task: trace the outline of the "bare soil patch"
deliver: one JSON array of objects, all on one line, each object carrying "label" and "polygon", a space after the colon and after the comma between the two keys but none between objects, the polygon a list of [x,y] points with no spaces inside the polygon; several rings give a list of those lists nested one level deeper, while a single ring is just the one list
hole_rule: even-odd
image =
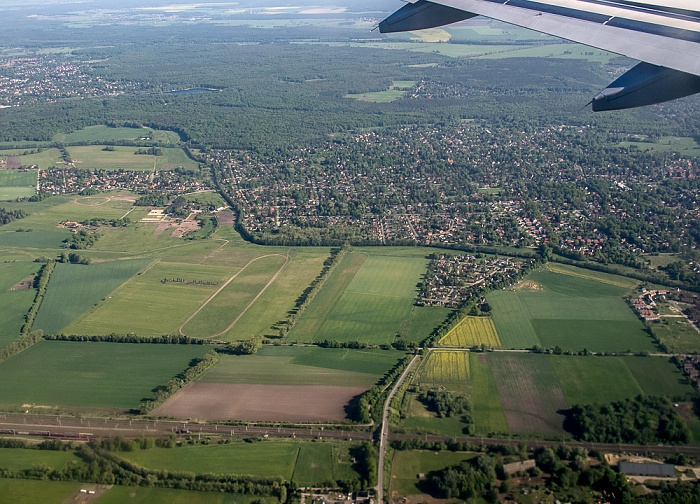
[{"label": "bare soil patch", "polygon": [[19,169],[21,166],[21,162],[19,157],[8,157],[6,160],[6,169],[11,170],[15,169]]},{"label": "bare soil patch", "polygon": [[34,283],[34,277],[30,276],[22,280],[14,285],[10,288],[11,291],[22,290],[28,290],[32,288]]},{"label": "bare soil patch", "polygon": [[168,222],[162,222],[157,225],[154,235],[162,235],[165,231],[171,227],[176,226],[176,224]]},{"label": "bare soil patch", "polygon": [[195,220],[193,213],[188,218],[180,222],[177,228],[171,235],[171,237],[176,238],[182,238],[186,233],[198,230],[200,226],[199,221]]},{"label": "bare soil patch", "polygon": [[322,386],[302,386],[242,384],[190,383],[162,405],[152,412],[152,416],[168,416],[185,419],[311,422],[343,421],[346,417],[345,407],[353,398],[366,390],[362,387]]},{"label": "bare soil patch", "polygon": [[217,213],[216,217],[220,225],[233,225],[234,221],[234,213],[229,210],[224,210]]},{"label": "bare soil patch", "polygon": [[86,484],[81,484],[81,488],[63,501],[66,504],[90,504],[96,502],[103,493],[112,488],[112,485],[101,485],[85,483]]}]

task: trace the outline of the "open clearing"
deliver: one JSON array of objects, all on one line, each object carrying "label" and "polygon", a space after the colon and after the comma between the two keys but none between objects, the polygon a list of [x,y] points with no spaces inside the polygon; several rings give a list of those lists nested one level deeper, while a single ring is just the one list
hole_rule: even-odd
[{"label": "open clearing", "polygon": [[12,200],[18,198],[24,198],[34,196],[37,182],[37,170],[24,171],[14,170],[0,170],[0,201],[5,200]]},{"label": "open clearing", "polygon": [[519,354],[495,353],[488,356],[492,373],[495,380],[508,427],[511,432],[544,434],[562,432],[563,417],[556,412],[567,407],[567,403],[553,371],[546,357],[530,354]]},{"label": "open clearing", "polygon": [[231,444],[183,446],[176,448],[157,448],[121,454],[121,457],[148,469],[175,472],[185,471],[197,474],[209,473],[220,474],[246,475],[258,478],[280,478],[303,485],[317,485],[327,481],[358,478],[353,470],[349,452],[349,443],[266,441],[257,443],[236,442]]},{"label": "open clearing", "polygon": [[504,348],[527,348],[536,345],[552,348],[558,346],[564,350],[579,351],[586,349],[599,352],[654,351],[655,347],[644,326],[623,299],[637,282],[626,278],[557,264],[549,264],[547,270],[540,270],[528,275],[525,281],[537,285],[538,289],[515,289],[492,292],[487,297],[492,307],[493,320]]},{"label": "open clearing", "polygon": [[376,350],[328,349],[316,347],[285,347],[265,346],[256,355],[246,356],[221,355],[218,363],[207,371],[198,381],[210,383],[286,385],[325,385],[342,386],[347,385],[370,388],[404,356],[402,352]]},{"label": "open clearing", "polygon": [[417,486],[420,480],[417,475],[440,470],[471,459],[476,455],[469,453],[438,451],[407,450],[405,451],[395,451],[392,463],[390,490],[392,495],[405,496],[424,494]]},{"label": "open clearing", "polygon": [[4,502],[15,504],[34,504],[38,503],[47,504],[62,504],[72,494],[80,489],[81,483],[75,482],[62,482],[14,479],[6,479],[0,478],[0,494]]},{"label": "open clearing", "polygon": [[33,329],[41,329],[47,333],[54,334],[59,332],[77,317],[98,303],[111,292],[134,275],[149,263],[148,259],[117,261],[87,265],[57,264],[49,282],[46,293],[34,323]]},{"label": "open clearing", "polygon": [[209,298],[196,311],[179,329],[179,333],[194,337],[209,338],[220,337],[232,330],[235,334],[235,324],[277,278],[288,261],[288,257],[277,255],[265,255],[253,260],[228,280]]},{"label": "open clearing", "polygon": [[474,317],[468,316],[461,321],[444,336],[438,343],[442,347],[457,347],[466,348],[475,347],[483,345],[492,348],[500,348],[501,344],[495,327],[490,317]]},{"label": "open clearing", "polygon": [[157,156],[135,153],[142,148],[117,146],[107,152],[102,146],[75,146],[66,148],[76,168],[90,170],[134,170],[138,171],[171,170],[179,167],[187,169],[197,169],[197,163],[188,158],[181,148],[161,148],[163,155]]},{"label": "open clearing", "polygon": [[114,408],[122,410],[138,407],[142,399],[153,397],[152,389],[165,384],[173,377],[185,370],[193,359],[202,357],[208,348],[196,345],[155,345],[139,344],[44,341],[4,361],[0,367],[0,403],[7,407],[16,407],[26,404],[39,406],[89,408]]},{"label": "open clearing", "polygon": [[92,126],[67,134],[58,134],[54,136],[53,140],[64,144],[77,143],[82,143],[113,142],[121,140],[144,141],[150,140],[161,143],[177,144],[180,140],[179,136],[174,131],[158,130],[143,127],[139,128],[115,127],[110,127],[102,125],[97,126]]},{"label": "open clearing", "polygon": [[278,421],[301,422],[318,422],[341,421],[346,418],[345,407],[353,398],[367,390],[363,387],[323,386],[299,386],[203,383],[198,382],[187,385],[150,414],[154,416],[169,416],[186,419],[214,420]]},{"label": "open clearing", "polygon": [[366,256],[360,252],[353,251],[347,254],[334,270],[289,335],[288,340],[304,342],[329,340],[346,341],[363,341],[376,344],[391,343],[405,321],[410,321],[413,303],[416,293],[416,285],[425,269],[426,261],[423,257],[411,257],[371,254]]}]

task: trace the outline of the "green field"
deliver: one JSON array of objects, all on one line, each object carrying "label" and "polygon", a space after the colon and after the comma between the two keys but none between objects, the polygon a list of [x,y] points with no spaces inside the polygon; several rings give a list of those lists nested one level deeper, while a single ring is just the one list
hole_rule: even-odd
[{"label": "green field", "polygon": [[122,457],[148,469],[174,471],[188,471],[196,474],[209,473],[247,475],[259,478],[281,478],[288,481],[292,480],[303,486],[320,484],[324,482],[356,477],[348,451],[351,445],[343,443],[326,443],[266,441],[257,443],[247,443],[241,442],[208,446],[196,445],[169,449],[159,448],[123,453]]},{"label": "green field", "polygon": [[18,232],[12,231],[4,232],[0,232],[0,247],[40,249],[56,249],[60,248],[64,240],[69,237],[71,233],[68,230],[42,231],[33,230],[29,232]]},{"label": "green field", "polygon": [[418,475],[440,470],[447,467],[452,466],[473,458],[473,454],[467,453],[443,451],[429,451],[408,450],[404,451],[396,451],[392,460],[391,483],[390,492],[395,492],[400,496],[418,495],[423,493],[418,486],[419,480]]},{"label": "green field", "polygon": [[544,434],[561,432],[564,417],[557,412],[567,408],[567,403],[549,361],[546,356],[531,354],[499,353],[489,353],[488,360],[497,389],[510,432]]},{"label": "green field", "polygon": [[472,381],[471,397],[473,410],[472,415],[476,434],[496,432],[501,433],[508,433],[508,426],[504,412],[504,406],[499,395],[496,382],[492,373],[489,361],[485,354],[474,354],[470,355],[470,366]]},{"label": "green field", "polygon": [[115,486],[100,497],[98,504],[194,504],[251,504],[255,503],[276,504],[280,501],[275,497],[263,497],[255,495],[191,491],[161,488],[129,487]]},{"label": "green field", "polygon": [[0,201],[7,200],[12,200],[18,198],[30,197],[34,195],[37,181],[37,170],[28,171],[8,170],[0,170]]},{"label": "green field", "polygon": [[652,351],[656,349],[644,325],[623,299],[636,284],[634,280],[552,263],[547,270],[540,270],[531,274],[517,286],[509,290],[492,292],[487,297],[492,307],[493,320],[504,348],[526,348],[539,345],[549,348],[559,347],[564,350],[579,351],[585,349],[602,352]]},{"label": "green field", "polygon": [[49,282],[46,293],[34,323],[33,329],[41,329],[48,333],[57,333],[67,326],[77,317],[98,303],[121,284],[133,276],[150,262],[147,258],[135,260],[116,261],[87,265],[57,264]]},{"label": "green field", "polygon": [[678,152],[688,156],[700,156],[700,145],[693,137],[679,137],[661,136],[657,141],[653,142],[646,141],[646,139],[638,141],[628,141],[620,142],[618,146],[635,149],[652,151],[673,152]]},{"label": "green field", "polygon": [[[134,332],[140,335],[155,335],[176,333],[179,326],[237,270],[203,265],[162,262],[157,263],[112,294],[111,299],[106,299],[93,309],[87,312],[65,330],[70,333],[81,334],[103,334],[111,332]],[[162,283],[162,279],[178,279],[189,281],[209,282],[211,285],[192,283],[188,284],[175,282]]]},{"label": "green field", "polygon": [[219,362],[202,376],[199,381],[217,383],[241,383],[281,385],[326,385],[371,387],[390,369],[394,366],[404,354],[394,351],[335,349],[324,349],[317,347],[264,346],[255,356],[221,356]]},{"label": "green field", "polygon": [[45,170],[52,166],[63,166],[64,163],[62,159],[60,149],[48,148],[46,149],[42,149],[28,150],[24,149],[4,150],[0,150],[0,157],[18,157],[22,166],[31,166],[36,165],[39,169]]},{"label": "green field", "polygon": [[62,504],[72,494],[80,489],[80,483],[76,482],[61,482],[47,481],[6,479],[0,478],[0,495],[4,502],[15,504]]},{"label": "green field", "polygon": [[187,169],[198,169],[198,164],[187,157],[183,150],[179,148],[162,148],[163,156],[135,154],[141,148],[117,146],[107,152],[103,146],[74,146],[66,148],[76,168],[90,170],[134,170],[138,171],[171,170],[180,167]]},{"label": "green field", "polygon": [[227,285],[213,298],[209,298],[205,306],[182,326],[182,332],[188,336],[204,338],[220,338],[226,334],[230,334],[229,339],[244,339],[252,335],[240,333],[235,325],[239,317],[251,304],[257,302],[256,298],[275,277],[276,273],[286,264],[286,258],[279,255],[262,256],[238,272],[236,278]]},{"label": "green field", "polygon": [[666,348],[668,352],[675,353],[691,353],[700,351],[700,334],[696,328],[685,318],[675,317],[664,317],[658,322],[651,324],[650,328],[655,336]]},{"label": "green field", "polygon": [[404,338],[406,341],[419,343],[426,339],[433,331],[437,327],[446,319],[452,311],[451,309],[439,307],[424,307],[414,306],[411,313],[411,317],[403,322],[399,331],[400,337]]},{"label": "green field", "polygon": [[12,290],[13,286],[22,280],[34,276],[41,264],[27,261],[15,262],[0,263],[0,307],[0,349],[18,338],[22,326],[25,322],[24,317],[32,305],[36,292],[34,288],[23,290]]},{"label": "green field", "polygon": [[344,98],[348,98],[375,103],[386,103],[394,101],[404,97],[406,94],[406,90],[411,89],[416,83],[416,81],[394,81],[388,90],[382,91],[372,92],[357,94],[347,94]]},{"label": "green field", "polygon": [[145,141],[149,139],[155,142],[171,144],[177,144],[180,140],[179,136],[175,132],[163,130],[155,130],[148,128],[140,128],[110,127],[102,125],[92,126],[67,134],[56,134],[52,140],[65,144],[78,143],[87,143],[110,142],[122,140]]},{"label": "green field", "polygon": [[83,343],[44,341],[14,356],[0,364],[0,402],[2,406],[15,408],[25,404],[62,407],[116,408],[121,410],[138,407],[142,399],[153,397],[152,389],[163,384],[188,367],[192,359],[202,357],[207,349],[201,346],[104,343]]},{"label": "green field", "polygon": [[392,342],[397,332],[405,321],[410,321],[418,281],[425,268],[426,260],[421,257],[389,256],[370,254],[366,256],[359,252],[350,252],[337,266],[289,335],[288,340],[304,342],[328,340],[347,341],[359,340],[377,344]]},{"label": "green field", "polygon": [[71,452],[33,449],[22,449],[0,448],[0,468],[14,471],[18,471],[40,465],[44,465],[56,470],[62,470],[69,462],[82,463],[81,459]]}]

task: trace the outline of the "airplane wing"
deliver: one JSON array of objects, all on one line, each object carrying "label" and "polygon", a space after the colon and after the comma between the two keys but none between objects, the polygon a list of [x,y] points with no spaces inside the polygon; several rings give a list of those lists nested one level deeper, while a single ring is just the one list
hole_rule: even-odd
[{"label": "airplane wing", "polygon": [[593,111],[629,108],[663,102],[700,92],[700,3],[693,0],[547,0],[406,0],[408,4],[380,23],[379,28],[382,33],[416,30],[440,26],[481,15],[643,61],[617,79],[592,100]]}]

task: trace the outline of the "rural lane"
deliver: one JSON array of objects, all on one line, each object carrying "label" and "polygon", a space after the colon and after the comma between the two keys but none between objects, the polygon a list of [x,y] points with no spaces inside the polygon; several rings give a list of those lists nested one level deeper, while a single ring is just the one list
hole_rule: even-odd
[{"label": "rural lane", "polygon": [[388,420],[390,407],[392,401],[396,393],[413,367],[420,359],[422,355],[416,354],[406,367],[388,396],[384,406],[381,427],[379,450],[379,457],[377,471],[377,475],[376,500],[379,504],[383,504],[384,469],[386,450],[386,445],[388,440],[389,430],[389,424]]}]

